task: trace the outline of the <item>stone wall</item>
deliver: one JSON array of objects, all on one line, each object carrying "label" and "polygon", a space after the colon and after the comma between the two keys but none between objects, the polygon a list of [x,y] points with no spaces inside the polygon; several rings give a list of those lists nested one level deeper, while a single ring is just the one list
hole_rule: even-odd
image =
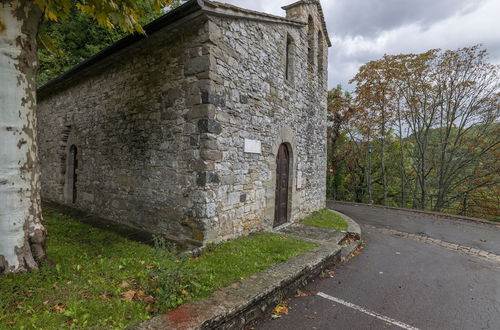
[{"label": "stone wall", "polygon": [[[313,49],[315,55],[312,72],[308,67],[308,28],[306,24],[294,24],[290,22],[272,23],[251,19],[214,16],[210,19],[211,38],[214,44],[210,50],[216,61],[216,69],[212,76],[212,92],[214,96],[215,118],[223,127],[213,148],[218,153],[215,159],[215,169],[220,177],[220,184],[213,189],[211,198],[216,208],[214,217],[210,219],[212,232],[207,233],[207,240],[218,240],[272,227],[274,219],[276,178],[276,154],[281,143],[287,143],[292,155],[290,186],[289,221],[295,221],[325,206],[326,138],[326,107],[327,67],[318,70],[318,49],[323,49],[322,57],[323,63],[327,63],[327,48],[326,41],[322,47],[318,47],[317,33],[321,26],[316,4],[301,6],[300,12],[306,15],[300,19],[306,23],[309,14],[314,18]],[[285,76],[287,34],[293,41],[292,76],[287,80]],[[244,139],[260,140],[262,144],[262,154],[244,153]],[[303,180],[302,187],[298,187],[296,178],[301,175]]]},{"label": "stone wall", "polygon": [[[196,219],[206,216],[206,204],[199,192],[198,181],[202,180],[196,172],[204,170],[206,163],[200,157],[200,133],[212,129],[203,118],[208,110],[202,99],[206,96],[207,79],[211,64],[206,45],[208,34],[206,19],[198,13],[197,17],[188,17],[189,23],[176,28],[164,28],[75,75],[40,95],[38,110],[40,153],[42,169],[42,198],[80,209],[95,215],[193,244],[200,244],[204,238],[203,224]],[[71,175],[67,169],[71,164],[69,148],[73,145],[77,147],[77,188],[76,201],[72,201]]]},{"label": "stone wall", "polygon": [[[288,220],[294,221],[325,206],[327,47],[324,38],[322,47],[317,45],[322,24],[317,5],[307,3],[293,9],[293,18],[302,22],[296,22],[267,15],[238,13],[229,7],[214,15],[211,4],[104,59],[39,94],[38,118],[43,198],[82,210],[95,215],[192,245],[197,245],[229,239],[254,231],[272,228],[274,219],[276,178],[276,157],[280,144],[286,143],[291,153]],[[245,138],[262,142],[262,152],[254,155],[243,151]],[[74,150],[76,146],[76,195],[73,194],[72,171]],[[292,40],[288,60],[286,54],[287,40]],[[309,14],[313,19],[313,27],[307,24]],[[289,80],[285,75],[287,61],[289,65]],[[308,56],[309,44],[314,56]],[[302,185],[296,181],[302,176]],[[322,61],[325,67],[317,68]]]}]

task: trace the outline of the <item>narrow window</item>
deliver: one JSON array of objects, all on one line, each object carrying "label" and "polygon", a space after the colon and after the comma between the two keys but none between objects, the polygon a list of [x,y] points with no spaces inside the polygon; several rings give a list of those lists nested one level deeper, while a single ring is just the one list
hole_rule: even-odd
[{"label": "narrow window", "polygon": [[75,145],[72,145],[70,148],[68,158],[68,184],[69,194],[68,194],[73,204],[74,203],[75,203],[77,199],[77,190],[76,186],[77,180],[77,169],[78,165],[77,156],[77,149]]},{"label": "narrow window", "polygon": [[292,60],[293,54],[293,42],[292,38],[288,35],[287,34],[286,47],[286,57],[285,76],[286,80],[291,80],[293,75],[293,58]]},{"label": "narrow window", "polygon": [[324,78],[323,77],[324,63],[323,64],[324,54],[324,47],[323,36],[321,31],[319,31],[318,34],[318,74],[320,79]]},{"label": "narrow window", "polygon": [[312,16],[309,16],[308,21],[308,65],[310,73],[314,72],[314,63],[315,59],[314,52],[314,22]]}]

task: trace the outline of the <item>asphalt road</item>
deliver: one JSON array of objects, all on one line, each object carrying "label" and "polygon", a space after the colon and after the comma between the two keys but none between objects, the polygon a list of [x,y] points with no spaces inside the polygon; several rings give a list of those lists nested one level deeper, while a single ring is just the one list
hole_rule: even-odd
[{"label": "asphalt road", "polygon": [[317,279],[304,289],[310,296],[292,298],[289,302],[289,314],[273,320],[268,317],[254,328],[258,329],[444,329],[489,329],[500,330],[500,264],[480,258],[426,243],[379,232],[370,226],[388,228],[403,232],[423,234],[427,236],[500,254],[500,228],[492,226],[439,218],[401,211],[397,211],[361,206],[331,204],[330,207],[348,215],[361,225],[366,246],[361,253],[348,262],[333,269],[334,273],[332,278]]}]

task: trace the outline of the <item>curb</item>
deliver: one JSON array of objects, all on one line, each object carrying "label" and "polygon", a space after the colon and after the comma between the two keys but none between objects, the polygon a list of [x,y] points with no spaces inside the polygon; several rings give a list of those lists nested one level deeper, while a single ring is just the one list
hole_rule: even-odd
[{"label": "curb", "polygon": [[328,210],[338,215],[344,219],[347,223],[348,224],[348,228],[347,233],[356,236],[359,240],[361,237],[361,230],[360,225],[356,223],[353,219],[342,213],[335,210],[329,209]]},{"label": "curb", "polygon": [[[331,235],[337,238],[327,241],[321,241],[317,249],[299,255],[233,284],[214,293],[206,300],[187,303],[174,310],[158,316],[130,328],[132,330],[175,329],[241,329],[255,321],[270,311],[279,303],[315,278],[325,269],[341,263],[361,244],[360,240],[343,245],[339,245],[349,234],[340,235],[336,232],[325,229],[338,235]],[[354,235],[360,236],[361,232],[358,225],[351,219],[347,217],[352,225]]]},{"label": "curb", "polygon": [[348,205],[357,206],[363,206],[379,208],[391,210],[396,210],[409,212],[428,215],[442,217],[450,219],[457,219],[477,223],[482,224],[486,224],[491,225],[496,227],[500,227],[500,223],[498,222],[488,220],[479,218],[463,216],[444,213],[424,210],[410,209],[397,207],[393,207],[380,205],[360,203],[352,202],[340,201],[328,200],[327,203],[332,203]]}]

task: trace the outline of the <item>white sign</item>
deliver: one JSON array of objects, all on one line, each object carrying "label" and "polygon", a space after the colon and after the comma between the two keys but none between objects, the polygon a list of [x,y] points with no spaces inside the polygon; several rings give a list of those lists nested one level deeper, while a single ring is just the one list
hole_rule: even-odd
[{"label": "white sign", "polygon": [[297,171],[297,182],[296,189],[299,190],[303,189],[303,178],[302,173],[301,171]]},{"label": "white sign", "polygon": [[244,146],[244,152],[246,153],[250,153],[261,154],[261,141],[257,140],[245,139]]}]

